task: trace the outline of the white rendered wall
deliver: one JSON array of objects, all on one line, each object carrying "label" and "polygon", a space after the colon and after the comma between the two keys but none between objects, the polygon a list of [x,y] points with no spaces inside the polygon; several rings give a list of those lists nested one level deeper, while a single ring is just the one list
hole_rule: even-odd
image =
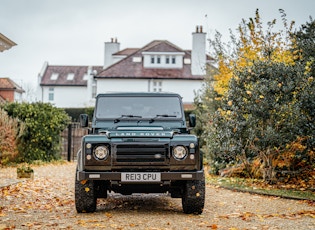
[{"label": "white rendered wall", "polygon": [[17,102],[22,102],[22,93],[19,93],[15,91],[14,94],[14,101]]},{"label": "white rendered wall", "polygon": [[[46,103],[50,103],[60,108],[80,108],[90,106],[89,103],[89,98],[88,100],[86,96],[87,94],[87,87],[68,87],[64,86],[54,87],[50,87],[46,86],[48,87],[43,87],[43,99],[42,101]],[[54,99],[53,101],[49,101],[49,88],[54,88]]]},{"label": "white rendered wall", "polygon": [[[109,79],[97,79],[97,93],[116,92],[153,92],[153,80],[151,79]],[[183,98],[184,103],[192,103],[194,100],[194,95],[195,97],[194,91],[198,91],[202,87],[203,81],[201,80],[177,80],[161,79],[156,81],[162,81],[162,92],[171,92],[180,94]]]},{"label": "white rendered wall", "polygon": [[148,80],[146,79],[97,79],[97,94],[103,93],[114,92],[148,92]]},{"label": "white rendered wall", "polygon": [[192,103],[194,100],[194,95],[195,97],[194,91],[197,91],[202,88],[203,81],[201,80],[173,80],[169,79],[171,80],[164,80],[162,81],[163,87],[162,85],[163,92],[171,92],[180,94],[182,96],[184,104],[185,103]]}]

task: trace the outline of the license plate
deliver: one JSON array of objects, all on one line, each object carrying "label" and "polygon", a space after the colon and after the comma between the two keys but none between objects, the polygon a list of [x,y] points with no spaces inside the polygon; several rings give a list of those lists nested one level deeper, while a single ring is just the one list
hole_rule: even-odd
[{"label": "license plate", "polygon": [[132,173],[122,173],[121,176],[121,181],[124,182],[160,182],[161,180],[161,174],[159,173],[150,173],[138,172],[134,172]]}]

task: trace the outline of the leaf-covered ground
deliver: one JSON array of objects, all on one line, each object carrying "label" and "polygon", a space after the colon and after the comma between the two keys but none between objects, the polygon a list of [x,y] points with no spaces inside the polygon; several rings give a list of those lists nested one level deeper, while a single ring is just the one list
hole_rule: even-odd
[{"label": "leaf-covered ground", "polygon": [[[152,195],[137,194],[130,196],[122,196],[118,194],[110,194],[109,198],[98,200],[97,212],[90,214],[77,214],[74,205],[74,182],[75,164],[70,162],[65,164],[39,166],[35,167],[35,176],[34,180],[28,180],[6,187],[0,188],[0,229],[122,229],[229,229],[233,230],[240,229],[315,229],[315,207],[313,202],[301,201],[243,193],[227,190],[211,185],[207,185],[206,196],[206,205],[202,215],[185,215],[182,211],[180,199],[173,199],[166,195]],[[7,178],[16,179],[16,168],[0,168],[0,184]]]}]

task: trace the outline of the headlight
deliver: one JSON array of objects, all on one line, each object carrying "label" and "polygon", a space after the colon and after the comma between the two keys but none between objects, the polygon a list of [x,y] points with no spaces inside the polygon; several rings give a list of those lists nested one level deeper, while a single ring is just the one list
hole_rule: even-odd
[{"label": "headlight", "polygon": [[176,146],[173,150],[173,154],[174,158],[178,160],[182,160],[186,158],[188,154],[187,149],[183,146]]},{"label": "headlight", "polygon": [[109,155],[109,150],[107,146],[99,146],[95,148],[94,153],[95,157],[99,160],[105,160]]}]

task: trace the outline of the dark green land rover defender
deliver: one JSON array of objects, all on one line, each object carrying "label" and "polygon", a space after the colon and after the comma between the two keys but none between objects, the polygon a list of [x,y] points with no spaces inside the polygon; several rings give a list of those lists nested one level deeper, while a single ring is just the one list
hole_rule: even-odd
[{"label": "dark green land rover defender", "polygon": [[[96,210],[97,198],[106,198],[108,192],[114,192],[129,195],[133,193],[168,193],[174,198],[182,198],[182,205],[184,213],[192,213],[199,214],[203,211],[205,199],[205,180],[202,160],[202,156],[199,150],[198,140],[196,136],[189,133],[189,128],[187,127],[180,95],[171,93],[111,93],[97,95],[96,103],[91,127],[88,134],[82,138],[82,148],[78,153],[78,161],[75,184],[75,203],[77,212],[92,212]],[[87,114],[80,114],[81,127],[88,127],[88,118]],[[189,117],[189,126],[194,128],[196,121],[195,117],[192,113]]]}]

